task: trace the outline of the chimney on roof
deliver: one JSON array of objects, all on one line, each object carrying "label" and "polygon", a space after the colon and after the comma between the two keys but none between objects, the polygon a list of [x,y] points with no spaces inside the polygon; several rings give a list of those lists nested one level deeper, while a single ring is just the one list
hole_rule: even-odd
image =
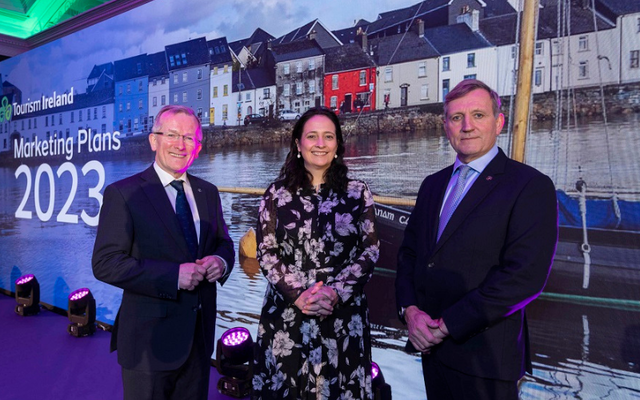
[{"label": "chimney on roof", "polygon": [[416,24],[415,26],[416,32],[420,38],[424,37],[424,22],[422,19],[418,19],[416,20]]},{"label": "chimney on roof", "polygon": [[479,11],[474,9],[463,8],[463,13],[457,16],[456,22],[461,23],[463,22],[467,24],[471,30],[475,32],[479,30]]},{"label": "chimney on roof", "polygon": [[364,52],[368,52],[368,42],[367,33],[360,27],[359,27],[356,33],[356,38],[357,42],[361,47]]},{"label": "chimney on roof", "polygon": [[309,40],[313,40],[316,39],[317,34],[318,33],[314,30],[309,33],[308,38]]}]

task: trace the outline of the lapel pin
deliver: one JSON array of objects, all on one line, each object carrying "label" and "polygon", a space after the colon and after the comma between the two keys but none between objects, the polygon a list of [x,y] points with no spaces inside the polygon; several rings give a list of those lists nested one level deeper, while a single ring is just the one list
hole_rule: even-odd
[{"label": "lapel pin", "polygon": [[202,189],[200,188],[196,189],[199,191],[197,192],[202,192]]},{"label": "lapel pin", "polygon": [[491,176],[487,176],[486,179],[488,181],[490,181],[494,178]]}]

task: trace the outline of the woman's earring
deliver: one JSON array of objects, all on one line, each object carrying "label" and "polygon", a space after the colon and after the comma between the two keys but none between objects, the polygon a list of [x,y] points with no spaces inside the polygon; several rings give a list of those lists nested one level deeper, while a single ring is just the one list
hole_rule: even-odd
[{"label": "woman's earring", "polygon": [[298,159],[301,158],[301,154],[299,153],[297,153],[297,157]]},{"label": "woman's earring", "polygon": [[337,154],[334,154],[334,158],[337,159],[338,158]]}]

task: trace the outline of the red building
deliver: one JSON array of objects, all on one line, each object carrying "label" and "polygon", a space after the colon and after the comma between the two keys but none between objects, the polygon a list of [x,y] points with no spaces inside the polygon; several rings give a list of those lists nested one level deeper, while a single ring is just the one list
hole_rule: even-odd
[{"label": "red building", "polygon": [[332,109],[338,114],[352,112],[369,111],[375,109],[376,89],[376,66],[371,57],[357,44],[350,43],[345,45],[326,49],[325,61],[324,92],[325,106]]}]

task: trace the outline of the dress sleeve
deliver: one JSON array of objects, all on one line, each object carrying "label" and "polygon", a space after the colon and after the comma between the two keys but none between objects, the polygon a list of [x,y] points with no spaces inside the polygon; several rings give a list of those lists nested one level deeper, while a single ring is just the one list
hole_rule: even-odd
[{"label": "dress sleeve", "polygon": [[363,293],[364,286],[371,278],[376,263],[379,257],[379,243],[375,223],[375,212],[373,196],[365,183],[362,183],[361,200],[361,206],[355,211],[360,213],[357,217],[357,226],[359,238],[356,253],[352,264],[338,271],[336,275],[328,278],[327,284],[336,290],[342,304],[347,303],[354,296],[358,296]]},{"label": "dress sleeve", "polygon": [[277,211],[279,203],[287,200],[280,197],[290,195],[283,188],[277,189],[274,183],[266,191],[260,202],[258,223],[256,235],[257,247],[257,257],[261,270],[267,279],[277,290],[284,298],[288,303],[293,303],[306,288],[301,285],[302,279],[290,279],[302,273],[298,268],[286,264],[283,260],[282,253],[284,245],[280,244],[276,236],[277,220]]}]

